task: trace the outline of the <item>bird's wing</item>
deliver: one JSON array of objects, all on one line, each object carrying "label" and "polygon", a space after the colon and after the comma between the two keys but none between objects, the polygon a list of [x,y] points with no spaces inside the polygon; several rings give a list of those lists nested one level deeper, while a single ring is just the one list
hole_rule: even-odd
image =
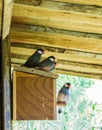
[{"label": "bird's wing", "polygon": [[50,66],[43,66],[41,67],[37,67],[38,69],[43,70],[49,72],[50,70]]},{"label": "bird's wing", "polygon": [[42,61],[38,64],[38,67],[44,67],[49,65],[49,61],[50,60],[46,59]]}]

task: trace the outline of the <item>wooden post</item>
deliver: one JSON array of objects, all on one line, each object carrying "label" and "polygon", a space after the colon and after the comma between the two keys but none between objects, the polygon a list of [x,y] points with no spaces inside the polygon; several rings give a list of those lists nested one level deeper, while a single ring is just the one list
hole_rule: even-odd
[{"label": "wooden post", "polygon": [[11,130],[10,122],[11,120],[11,111],[10,104],[11,106],[10,97],[10,47],[9,36],[8,38],[9,34],[10,26],[11,22],[12,10],[13,4],[13,0],[2,0],[2,9],[1,13],[2,11],[1,20],[1,45],[0,43],[1,51],[0,49],[1,55],[1,59],[2,59],[0,63],[1,63],[2,80],[1,83],[2,81],[2,130]]},{"label": "wooden post", "polygon": [[3,40],[2,41],[2,105],[3,103],[2,109],[3,107],[2,112],[3,115],[2,120],[2,129],[5,130],[11,130],[10,125],[11,118],[10,105],[10,42],[8,40],[8,36]]},{"label": "wooden post", "polygon": [[[0,130],[2,130],[2,73],[0,73]],[[1,37],[0,39],[0,72],[2,71],[2,67],[1,56],[2,58],[1,53]]]}]

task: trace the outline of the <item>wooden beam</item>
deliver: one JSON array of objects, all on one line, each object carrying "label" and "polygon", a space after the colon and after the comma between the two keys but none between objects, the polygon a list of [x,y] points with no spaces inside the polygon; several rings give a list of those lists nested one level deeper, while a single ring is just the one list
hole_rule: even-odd
[{"label": "wooden beam", "polygon": [[15,3],[25,4],[25,5],[38,6],[41,4],[42,0],[29,0],[31,1],[27,0],[22,1],[20,0],[15,0]]},{"label": "wooden beam", "polygon": [[[98,55],[97,53],[95,57],[95,54],[90,54],[88,56],[88,53],[84,53],[86,54],[82,53],[80,55],[80,51],[78,54],[78,52],[74,54],[75,53],[70,53],[70,50],[68,54],[68,51],[64,53],[65,52],[61,53],[59,52],[55,52],[44,50],[46,51],[44,55],[42,55],[42,58],[45,58],[51,55],[57,56],[56,57],[57,59],[63,61],[68,61],[80,63],[83,63],[95,65],[102,65],[102,55]],[[11,45],[11,58],[17,58],[16,56],[19,56],[19,54],[21,58],[19,59],[23,60],[24,63],[24,60],[25,60],[37,50],[33,49],[31,49],[20,47],[12,47]],[[15,57],[12,57],[12,55],[16,55],[15,56]],[[24,59],[24,56],[25,58],[26,59]],[[21,63],[23,64],[22,61]],[[98,57],[100,58],[97,58]]]},{"label": "wooden beam", "polygon": [[31,32],[27,32],[20,30],[12,30],[11,33],[11,42],[21,43],[28,44],[40,45],[44,46],[61,48],[75,50],[87,52],[98,53],[102,54],[102,40],[89,38],[81,37],[77,37],[73,36],[65,35],[50,33],[45,33]]},{"label": "wooden beam", "polygon": [[102,80],[102,75],[91,74],[87,73],[76,72],[68,70],[58,69],[57,70],[56,68],[55,73],[62,74],[70,75],[83,77],[90,78],[98,79]]},{"label": "wooden beam", "polygon": [[[2,60],[2,55],[1,50],[2,52],[1,41],[1,29],[2,15],[2,1],[0,1],[0,72],[2,72],[2,63],[1,58]],[[2,73],[0,73],[0,130],[2,130]]]},{"label": "wooden beam", "polygon": [[89,0],[91,1],[87,0],[51,0],[53,1],[64,2],[71,3],[80,4],[89,5],[102,6],[102,1],[100,0]]},{"label": "wooden beam", "polygon": [[102,17],[100,15],[88,14],[75,12],[69,11],[57,10],[39,7],[35,7],[29,6],[18,4],[14,4],[14,6],[12,22],[17,23],[27,24],[32,25],[37,25],[46,26],[54,28],[69,30],[80,31],[84,32],[97,33],[102,34]]},{"label": "wooden beam", "polygon": [[[61,69],[59,70],[63,69],[61,70],[72,71],[76,72],[85,73],[95,74],[98,75],[96,74],[102,75],[102,66],[95,65],[89,64],[83,64],[85,63],[81,64],[83,63],[72,62],[58,61],[57,64],[56,69]],[[22,61],[25,61],[23,59],[19,60],[21,59],[18,60],[18,58],[12,58],[11,61],[12,59],[12,63],[18,63],[19,64],[21,60],[21,63],[22,65]]]},{"label": "wooden beam", "polygon": [[[2,73],[0,73],[0,130],[2,130]],[[2,53],[1,40],[1,36],[0,39],[0,72],[2,72],[2,61],[1,58],[2,60],[2,55],[1,51]]]},{"label": "wooden beam", "polygon": [[2,18],[1,22],[2,21],[1,25],[2,30],[1,35],[2,40],[1,44],[2,48],[1,52],[2,54],[1,53],[2,59],[2,63],[1,61],[2,65],[2,109],[3,107],[2,112],[2,130],[11,130],[11,122],[10,124],[11,118],[11,110],[10,105],[11,107],[10,97],[11,99],[10,94],[10,87],[11,89],[10,82],[10,44],[8,34],[9,34],[11,19],[12,11],[13,1],[11,0],[3,0],[2,3],[3,1],[2,10]]},{"label": "wooden beam", "polygon": [[14,69],[16,71],[23,72],[31,74],[34,74],[47,77],[52,78],[58,78],[58,75],[53,73],[47,72],[40,70],[39,70],[32,68],[23,67],[19,67],[15,66]]},{"label": "wooden beam", "polygon": [[86,4],[78,4],[76,0],[74,2],[76,3],[72,3],[68,1],[69,2],[63,2],[64,1],[62,0],[62,3],[61,1],[59,1],[53,0],[55,1],[51,0],[44,0],[40,6],[44,8],[49,8],[55,10],[63,10],[68,11],[79,12],[87,14],[102,15],[102,8],[99,6],[91,6],[93,5],[89,6]]},{"label": "wooden beam", "polygon": [[2,83],[3,99],[3,113],[2,111],[3,117],[3,121],[2,126],[3,124],[3,130],[11,130],[11,125],[10,127],[11,123],[10,125],[11,117],[11,112],[10,108],[11,110],[10,105],[11,105],[10,98],[10,42],[8,42],[8,36],[6,39],[2,40]]},{"label": "wooden beam", "polygon": [[[57,66],[54,71],[54,73],[58,74],[62,74],[71,75],[83,77],[90,78],[101,79],[102,81],[102,74],[97,74],[99,73],[95,74],[97,73],[89,73],[88,71],[82,72],[84,71],[80,71],[80,67],[77,71],[77,69],[75,70],[74,70],[70,69],[72,70],[68,69],[68,66],[66,66],[66,69],[64,69]],[[13,64],[12,62],[11,66],[12,64],[12,67],[18,66],[19,68],[20,65],[15,63]],[[77,66],[75,65],[73,68],[74,68]],[[60,66],[62,64],[58,65]],[[17,59],[16,61],[18,61]],[[78,68],[78,66],[76,67]],[[70,64],[70,66],[71,66],[71,65]]]},{"label": "wooden beam", "polygon": [[83,64],[85,65],[79,64],[72,63],[74,64],[71,63],[67,64],[60,64],[62,63],[58,64],[58,66],[56,66],[56,68],[65,70],[69,71],[72,70],[74,72],[78,72],[85,73],[94,74],[98,75],[98,74],[102,76],[102,66],[98,67],[96,67],[91,65],[87,65]]},{"label": "wooden beam", "polygon": [[8,34],[9,34],[11,22],[12,11],[13,5],[13,0],[3,0],[3,13],[2,26],[2,39],[5,39]]}]

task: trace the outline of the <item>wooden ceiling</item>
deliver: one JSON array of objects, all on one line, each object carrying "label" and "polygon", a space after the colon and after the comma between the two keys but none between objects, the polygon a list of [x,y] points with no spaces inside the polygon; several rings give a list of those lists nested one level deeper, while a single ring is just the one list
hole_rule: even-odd
[{"label": "wooden ceiling", "polygon": [[13,11],[12,18],[10,34],[11,48],[11,62],[12,66],[16,65],[18,66],[24,63],[27,59],[36,49],[40,47],[44,49],[46,53],[42,56],[42,60],[50,55],[54,55],[58,59],[58,63],[54,72],[57,73],[67,74],[74,75],[82,76],[86,77],[102,79],[102,0],[41,0],[43,1],[37,0],[21,0],[15,0],[13,7]]}]

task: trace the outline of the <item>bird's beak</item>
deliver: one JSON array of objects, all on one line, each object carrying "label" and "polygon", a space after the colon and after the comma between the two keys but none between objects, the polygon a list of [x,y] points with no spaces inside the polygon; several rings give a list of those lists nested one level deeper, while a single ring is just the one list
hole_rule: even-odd
[{"label": "bird's beak", "polygon": [[71,85],[69,85],[68,88],[71,88]]},{"label": "bird's beak", "polygon": [[58,60],[56,57],[54,61],[57,62]]}]

